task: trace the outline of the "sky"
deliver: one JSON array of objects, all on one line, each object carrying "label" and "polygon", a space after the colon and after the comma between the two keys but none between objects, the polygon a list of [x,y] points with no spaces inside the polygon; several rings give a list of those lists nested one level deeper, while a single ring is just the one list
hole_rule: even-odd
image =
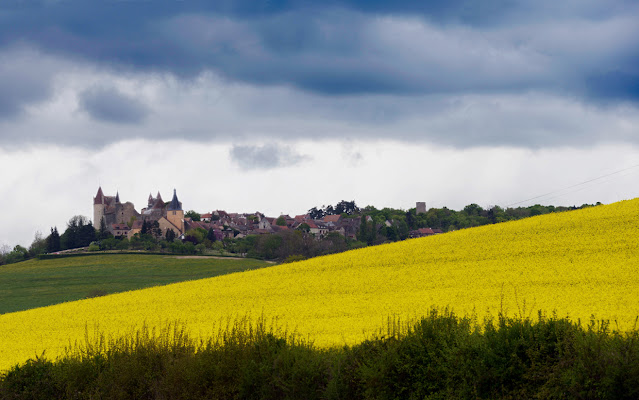
[{"label": "sky", "polygon": [[462,208],[468,204],[511,206],[539,204],[570,205],[599,202],[607,203],[639,197],[639,2],[622,0],[511,0],[383,1],[227,0],[215,2],[192,0],[2,0],[0,12],[0,246],[29,245],[37,231],[46,236],[55,225],[61,232],[74,214],[93,218],[92,199],[98,189],[144,208],[149,192],[170,200],[174,188],[185,209],[198,211],[263,212],[270,216],[303,214],[311,208],[354,199],[358,205],[409,209],[422,200],[430,207]]}]

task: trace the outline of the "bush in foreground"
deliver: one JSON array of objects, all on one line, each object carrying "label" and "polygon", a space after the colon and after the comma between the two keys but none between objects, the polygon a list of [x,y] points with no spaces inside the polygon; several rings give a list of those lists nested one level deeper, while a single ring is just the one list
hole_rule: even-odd
[{"label": "bush in foreground", "polygon": [[5,372],[0,378],[0,399],[94,398],[177,399],[387,399],[460,398],[501,399],[530,398],[564,398],[639,399],[639,339],[637,331],[623,334],[611,330],[606,321],[592,321],[585,329],[567,320],[539,315],[538,320],[503,318],[478,324],[473,319],[457,317],[453,313],[432,311],[428,316],[411,325],[390,321],[385,331],[358,345],[340,348],[320,349],[291,335],[268,326],[262,321],[253,326],[244,320],[228,324],[215,341],[195,341],[176,325],[161,332],[142,330],[120,339],[108,341],[100,336],[70,350],[67,356],[53,362],[40,357]]}]

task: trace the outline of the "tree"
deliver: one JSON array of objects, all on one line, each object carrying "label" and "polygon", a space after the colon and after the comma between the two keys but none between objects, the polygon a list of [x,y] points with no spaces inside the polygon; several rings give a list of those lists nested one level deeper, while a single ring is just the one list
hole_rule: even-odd
[{"label": "tree", "polygon": [[47,239],[43,237],[41,231],[36,231],[33,241],[29,248],[29,255],[32,257],[45,253],[47,249]]},{"label": "tree", "polygon": [[404,240],[408,238],[410,229],[408,225],[405,221],[399,221],[397,229],[397,232],[399,240]]},{"label": "tree", "polygon": [[158,239],[162,237],[162,231],[160,227],[159,223],[156,219],[151,225],[151,233],[155,239]]},{"label": "tree", "polygon": [[0,265],[2,265],[6,263],[6,255],[9,254],[10,250],[9,246],[5,244],[4,244],[0,246]]},{"label": "tree", "polygon": [[191,229],[186,232],[184,240],[187,241],[191,242],[195,245],[196,245],[203,242],[206,237],[208,233],[207,231],[201,228],[197,228],[195,229]]},{"label": "tree", "polygon": [[215,232],[213,228],[209,228],[206,238],[207,239],[212,243],[216,241]]},{"label": "tree", "polygon": [[104,218],[101,218],[100,221],[99,229],[98,234],[98,239],[100,240],[105,239],[107,238],[109,233],[107,230],[106,223]]},{"label": "tree", "polygon": [[135,233],[131,238],[129,242],[130,247],[135,250],[142,250],[144,247],[144,242],[142,238],[140,233]]},{"label": "tree", "polygon": [[389,227],[386,227],[385,234],[389,241],[396,241],[400,238],[399,237],[398,229],[393,225]]},{"label": "tree", "polygon": [[358,240],[362,242],[366,242],[367,240],[367,219],[365,215],[362,215],[359,230],[357,237]]},{"label": "tree", "polygon": [[170,243],[174,241],[176,237],[176,234],[174,230],[172,229],[167,229],[165,236],[166,241]]},{"label": "tree", "polygon": [[305,233],[309,233],[310,231],[310,227],[307,223],[303,222],[305,223],[301,223],[296,229],[297,229]]},{"label": "tree", "polygon": [[61,250],[61,239],[56,226],[55,228],[51,228],[51,233],[47,239],[47,253],[52,253],[57,252]]},{"label": "tree", "polygon": [[467,216],[479,216],[484,211],[481,206],[477,205],[475,202],[471,204],[464,207],[464,212],[465,212]]},{"label": "tree", "polygon": [[93,226],[91,221],[87,221],[89,222],[85,225],[81,226],[78,231],[78,247],[84,247],[89,246],[92,242],[97,240],[96,230]]},{"label": "tree", "polygon": [[286,226],[286,218],[285,220],[284,216],[279,216],[276,221],[276,225],[281,226]]},{"label": "tree", "polygon": [[25,260],[29,258],[29,254],[27,249],[19,245],[16,245],[12,251],[5,256],[5,261],[7,264],[20,262]]},{"label": "tree", "polygon": [[374,220],[368,224],[366,225],[370,225],[368,228],[367,242],[368,246],[376,244],[377,238],[377,225]]},{"label": "tree", "polygon": [[320,209],[317,209],[317,207],[313,207],[312,209],[308,210],[308,213],[311,219],[320,219],[324,217],[324,211]]},{"label": "tree", "polygon": [[124,238],[119,239],[117,244],[116,247],[119,250],[125,250],[129,248],[130,244],[130,243],[127,237],[122,237]]},{"label": "tree", "polygon": [[149,224],[145,219],[142,224],[141,230],[140,232],[141,234],[145,234],[149,232],[150,226],[149,228]]},{"label": "tree", "polygon": [[86,217],[77,214],[76,216],[72,217],[67,224],[67,228],[61,238],[61,247],[64,249],[69,249],[88,246],[91,242],[96,240],[96,232],[90,220]]},{"label": "tree", "polygon": [[348,202],[344,200],[342,200],[335,206],[334,213],[337,214],[346,214],[351,215],[360,211],[356,204],[354,200]]},{"label": "tree", "polygon": [[195,211],[193,210],[189,210],[184,214],[185,218],[191,218],[193,222],[194,221],[200,221],[201,219],[201,215]]},{"label": "tree", "polygon": [[282,236],[277,234],[272,234],[268,235],[260,235],[258,239],[257,246],[257,250],[261,256],[267,259],[273,259],[277,258],[279,248],[282,244],[283,240]]},{"label": "tree", "polygon": [[409,228],[413,229],[414,225],[415,217],[412,212],[411,210],[410,210],[405,213],[406,219],[406,224],[407,224]]}]

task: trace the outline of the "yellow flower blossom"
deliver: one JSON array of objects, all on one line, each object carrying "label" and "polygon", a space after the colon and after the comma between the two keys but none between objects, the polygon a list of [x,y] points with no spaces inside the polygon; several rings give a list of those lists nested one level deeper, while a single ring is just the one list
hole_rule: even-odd
[{"label": "yellow flower blossom", "polygon": [[591,317],[611,319],[613,328],[632,329],[639,314],[639,199],[570,212],[553,214],[362,249],[263,269],[123,293],[9,314],[0,315],[0,370],[44,352],[50,358],[61,355],[68,344],[83,340],[87,326],[114,338],[140,326],[161,327],[172,321],[180,320],[194,336],[211,337],[220,321],[248,316],[276,319],[279,325],[313,340],[319,347],[357,343],[382,327],[389,316],[411,319],[426,314],[431,307],[451,307],[457,314],[495,315],[501,311],[510,316],[534,316],[538,310],[587,322]]}]

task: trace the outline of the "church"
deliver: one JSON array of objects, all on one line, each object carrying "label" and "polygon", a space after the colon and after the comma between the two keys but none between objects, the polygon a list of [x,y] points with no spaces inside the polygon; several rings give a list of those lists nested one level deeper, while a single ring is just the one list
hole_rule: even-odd
[{"label": "church", "polygon": [[103,221],[107,230],[115,236],[125,236],[130,237],[140,232],[144,221],[149,222],[157,221],[164,235],[169,230],[173,230],[177,237],[185,232],[184,212],[175,190],[171,201],[165,203],[158,191],[156,198],[150,194],[147,202],[147,206],[138,213],[132,202],[121,203],[119,193],[114,196],[105,196],[100,186],[97,193],[93,199],[94,215],[94,226],[99,230]]}]

